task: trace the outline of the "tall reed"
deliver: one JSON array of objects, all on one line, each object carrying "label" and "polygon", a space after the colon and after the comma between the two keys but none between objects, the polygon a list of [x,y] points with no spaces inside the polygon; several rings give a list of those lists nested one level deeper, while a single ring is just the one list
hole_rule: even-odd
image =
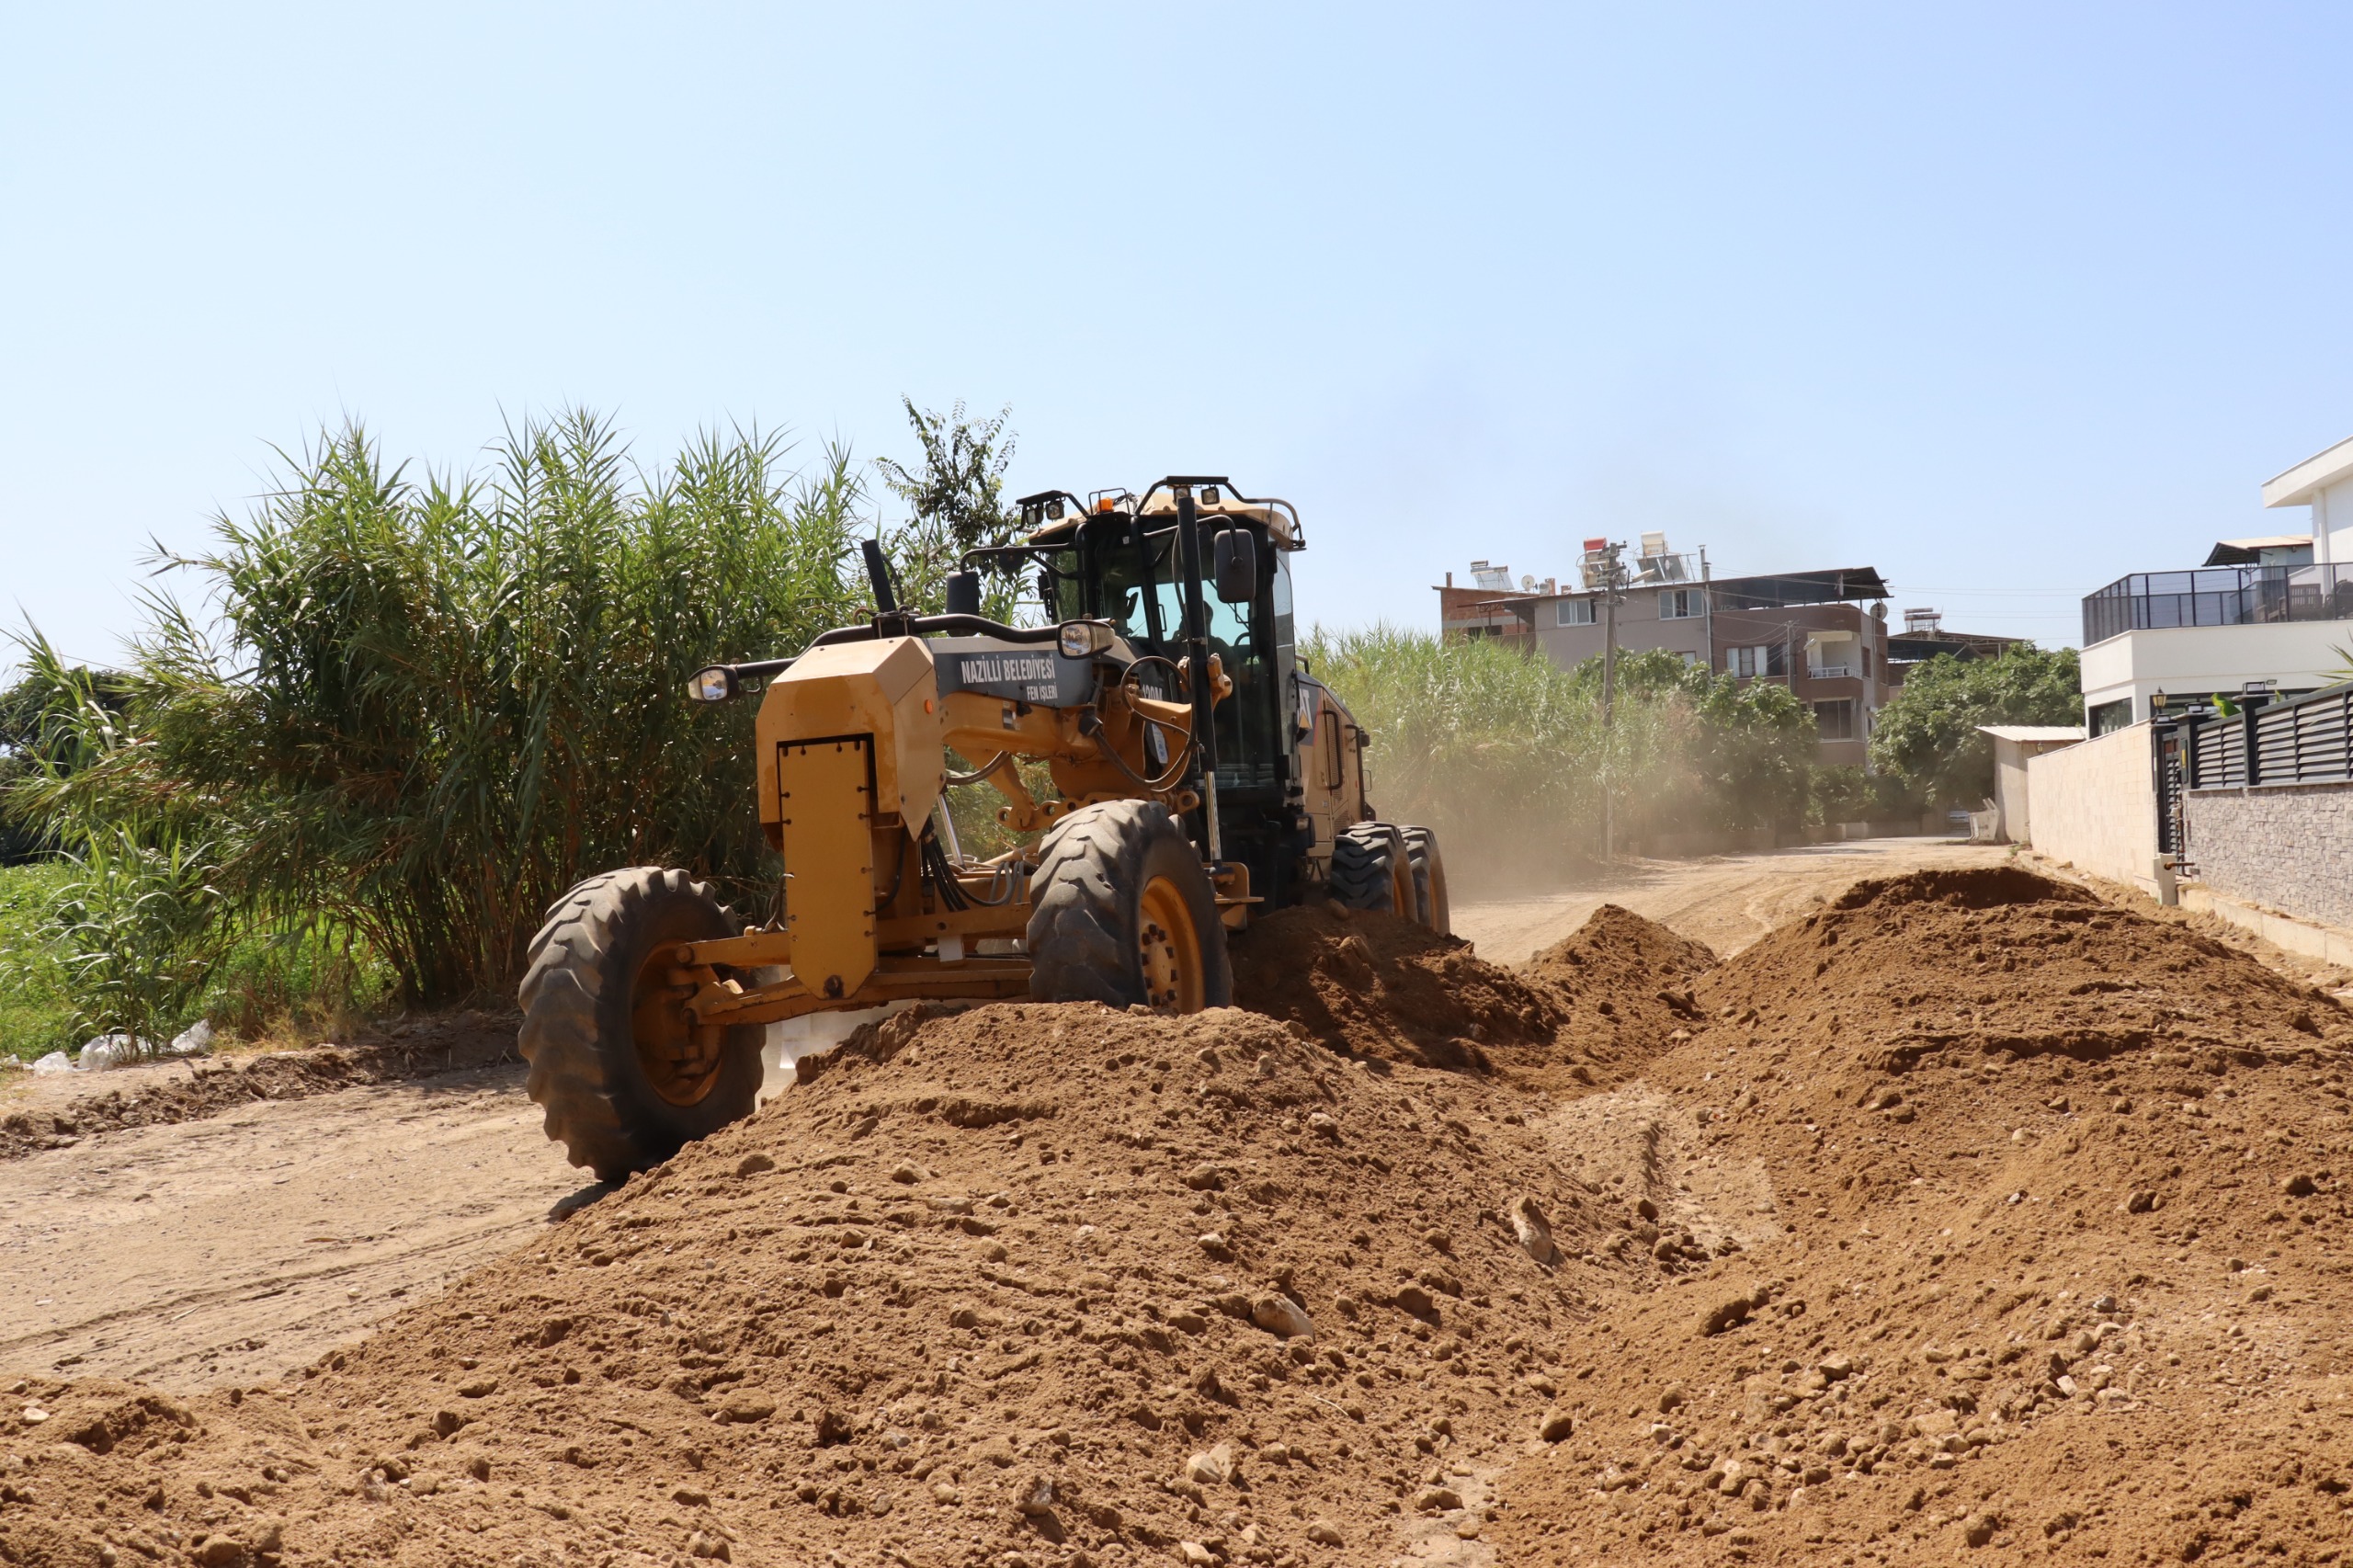
[{"label": "tall reed", "polygon": [[1811,714],[1782,687],[1761,683],[1746,686],[1658,653],[1623,656],[1609,724],[1603,724],[1600,661],[1565,668],[1489,640],[1450,641],[1382,623],[1358,631],[1315,629],[1303,646],[1311,664],[1373,735],[1366,767],[1375,805],[1386,818],[1438,826],[1453,862],[1471,869],[1557,871],[1598,851],[1605,799],[1621,844],[1663,833],[1793,824],[1802,817],[1816,734]]},{"label": "tall reed", "polygon": [[219,517],[210,551],[172,563],[195,576],[197,595],[155,599],[132,676],[135,739],[39,789],[36,807],[55,820],[200,815],[222,904],[251,926],[287,927],[323,918],[358,934],[413,999],[445,999],[504,988],[549,903],[585,874],[635,863],[680,865],[754,898],[775,886],[753,810],[752,704],[701,709],[681,701],[684,681],[702,663],[784,653],[858,613],[857,584],[845,574],[862,520],[862,477],[845,449],[830,446],[806,474],[790,468],[785,442],[760,431],[703,436],[663,470],[637,469],[608,422],[579,412],[508,428],[482,473],[409,475],[356,426],[289,460],[285,483],[244,517]]}]

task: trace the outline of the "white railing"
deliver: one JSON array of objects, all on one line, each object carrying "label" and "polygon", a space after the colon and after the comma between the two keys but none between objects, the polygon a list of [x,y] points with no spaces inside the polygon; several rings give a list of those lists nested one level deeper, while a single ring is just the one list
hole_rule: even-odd
[{"label": "white railing", "polygon": [[1831,678],[1851,678],[1857,675],[1857,668],[1851,665],[1808,665],[1807,673],[1810,678],[1819,679]]}]

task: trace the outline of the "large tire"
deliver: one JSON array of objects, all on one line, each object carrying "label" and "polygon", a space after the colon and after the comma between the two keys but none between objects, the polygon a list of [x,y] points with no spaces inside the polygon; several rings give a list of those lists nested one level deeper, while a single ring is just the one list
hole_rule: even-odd
[{"label": "large tire", "polygon": [[566,1147],[571,1162],[612,1183],[666,1160],[686,1144],[752,1113],[761,1080],[764,1028],[756,1024],[691,1030],[676,1005],[683,993],[646,961],[654,950],[670,943],[737,936],[741,924],[705,887],[676,869],[644,867],[609,872],[583,882],[559,900],[531,944],[519,999],[524,1014],[518,1045],[529,1066],[527,1093],[543,1110],[546,1133]]},{"label": "large tire", "polygon": [[1037,1001],[1096,1001],[1113,1006],[1147,1006],[1171,1013],[1232,1004],[1232,972],[1212,886],[1195,848],[1164,806],[1151,801],[1103,801],[1071,812],[1047,834],[1029,886],[1031,907],[1026,943],[1031,964],[1030,994]]},{"label": "large tire", "polygon": [[1348,908],[1392,913],[1407,919],[1417,918],[1406,845],[1397,827],[1384,823],[1358,823],[1341,831],[1335,843],[1327,888],[1331,897]]},{"label": "large tire", "polygon": [[1450,935],[1450,907],[1445,870],[1436,832],[1428,827],[1404,826],[1399,830],[1405,844],[1416,897],[1416,918],[1427,927],[1438,935]]}]

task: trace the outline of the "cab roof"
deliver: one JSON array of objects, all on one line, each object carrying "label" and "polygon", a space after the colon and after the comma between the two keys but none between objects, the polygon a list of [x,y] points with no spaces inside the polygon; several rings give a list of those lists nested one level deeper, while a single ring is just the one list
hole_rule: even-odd
[{"label": "cab roof", "polygon": [[[1277,548],[1289,551],[1305,547],[1295,510],[1286,502],[1276,499],[1246,501],[1223,493],[1214,504],[1196,500],[1196,515],[1204,517],[1222,517],[1257,523],[1265,528]],[[1072,514],[1046,524],[1025,538],[1028,545],[1051,547],[1073,538],[1079,525],[1092,517],[1136,516],[1134,496],[1116,494],[1099,497],[1096,511],[1074,510]],[[1176,513],[1176,500],[1165,489],[1156,488],[1143,506],[1141,515],[1150,519],[1174,518]]]}]

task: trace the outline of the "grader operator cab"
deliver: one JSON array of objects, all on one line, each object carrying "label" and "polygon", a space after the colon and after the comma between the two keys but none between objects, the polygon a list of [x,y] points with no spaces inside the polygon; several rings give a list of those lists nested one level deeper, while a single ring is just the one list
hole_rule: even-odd
[{"label": "grader operator cab", "polygon": [[[784,864],[779,919],[748,929],[703,886],[676,869],[636,867],[591,878],[559,900],[532,944],[520,995],[529,1092],[574,1163],[616,1181],[754,1108],[766,1025],[818,1011],[869,1008],[908,998],[1090,1001],[1186,1013],[1231,1002],[1225,935],[1271,909],[1324,897],[1449,929],[1446,872],[1432,832],[1378,821],[1362,784],[1365,733],[1296,655],[1289,558],[1306,543],[1292,506],[1238,495],[1225,477],[1170,476],[1144,491],[1023,497],[1024,543],[973,551],[949,579],[944,615],[903,610],[879,548],[866,547],[877,612],[870,622],[825,631],[796,656],[704,669],[689,686],[690,700],[722,703],[756,692],[758,817]],[[961,850],[944,791],[992,789],[1017,846],[984,859]],[[1035,585],[1050,624],[1017,628],[982,616],[982,573],[1012,574]],[[1016,759],[1043,760],[1054,796],[1033,795]]]}]

